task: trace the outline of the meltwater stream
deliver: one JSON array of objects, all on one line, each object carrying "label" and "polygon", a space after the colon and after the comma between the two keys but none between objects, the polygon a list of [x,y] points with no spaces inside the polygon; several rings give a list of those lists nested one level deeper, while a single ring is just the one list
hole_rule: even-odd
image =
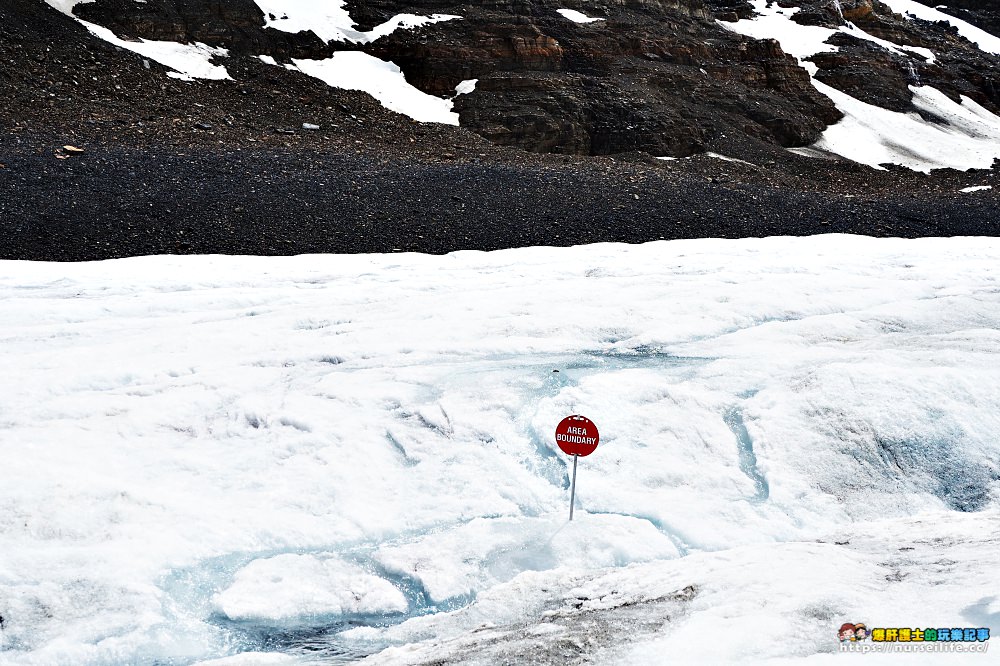
[{"label": "meltwater stream", "polygon": [[753,442],[744,422],[742,412],[738,407],[733,407],[725,412],[724,417],[726,424],[735,435],[739,452],[740,468],[753,482],[757,492],[752,499],[757,502],[767,500],[769,493],[769,485],[766,478],[759,469],[753,447]]}]

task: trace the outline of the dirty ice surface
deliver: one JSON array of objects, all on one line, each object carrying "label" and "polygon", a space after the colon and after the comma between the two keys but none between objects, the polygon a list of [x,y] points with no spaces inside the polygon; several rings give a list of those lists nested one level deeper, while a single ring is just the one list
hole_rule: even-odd
[{"label": "dirty ice surface", "polygon": [[[731,241],[711,240],[423,255],[314,256],[289,258],[151,257],[82,264],[0,263],[0,616],[0,664],[328,664],[367,658],[373,663],[634,663],[829,662],[837,658],[836,629],[845,621],[877,626],[973,626],[1000,629],[1000,289],[1000,239],[910,240],[823,236]],[[576,518],[568,524],[569,463],[552,442],[555,423],[572,412],[585,414],[601,428],[601,446],[579,464]],[[949,663],[950,655],[906,655],[907,664]]]}]

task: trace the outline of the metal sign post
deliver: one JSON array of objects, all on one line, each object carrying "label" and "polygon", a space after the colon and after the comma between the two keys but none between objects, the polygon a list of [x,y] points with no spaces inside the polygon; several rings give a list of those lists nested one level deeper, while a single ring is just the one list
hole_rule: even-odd
[{"label": "metal sign post", "polygon": [[579,457],[589,455],[595,451],[599,443],[599,433],[595,424],[585,417],[578,415],[572,415],[565,418],[558,424],[555,435],[556,443],[563,452],[573,457],[573,466],[571,486],[570,511],[569,520],[572,521],[574,512],[575,498],[576,474]]},{"label": "metal sign post", "polygon": [[573,517],[575,498],[576,472],[579,455],[574,453],[573,458],[573,468],[571,488],[571,496],[570,503],[569,520],[572,521]]}]

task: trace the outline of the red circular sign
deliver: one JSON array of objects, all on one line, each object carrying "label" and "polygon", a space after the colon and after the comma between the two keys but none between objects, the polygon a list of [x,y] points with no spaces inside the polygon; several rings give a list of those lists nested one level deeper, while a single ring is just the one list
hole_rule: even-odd
[{"label": "red circular sign", "polygon": [[557,426],[555,436],[557,445],[565,454],[572,455],[587,456],[595,451],[599,443],[599,433],[595,424],[585,417],[578,415],[572,415],[563,419]]}]

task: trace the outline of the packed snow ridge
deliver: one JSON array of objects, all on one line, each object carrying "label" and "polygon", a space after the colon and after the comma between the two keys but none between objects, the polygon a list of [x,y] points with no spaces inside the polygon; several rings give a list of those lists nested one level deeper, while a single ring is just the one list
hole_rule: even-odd
[{"label": "packed snow ridge", "polygon": [[[986,238],[905,240],[823,236],[462,252],[444,256],[150,257],[75,264],[0,262],[0,452],[4,473],[0,491],[0,662],[21,665],[151,663],[333,663],[371,656],[371,663],[652,663],[671,659],[717,663],[836,659],[836,628],[846,620],[878,626],[998,626],[1000,572],[1000,385],[999,240]],[[579,466],[576,518],[568,524],[569,462],[554,444],[554,425],[573,412],[586,415],[600,427],[601,445]]]}]

